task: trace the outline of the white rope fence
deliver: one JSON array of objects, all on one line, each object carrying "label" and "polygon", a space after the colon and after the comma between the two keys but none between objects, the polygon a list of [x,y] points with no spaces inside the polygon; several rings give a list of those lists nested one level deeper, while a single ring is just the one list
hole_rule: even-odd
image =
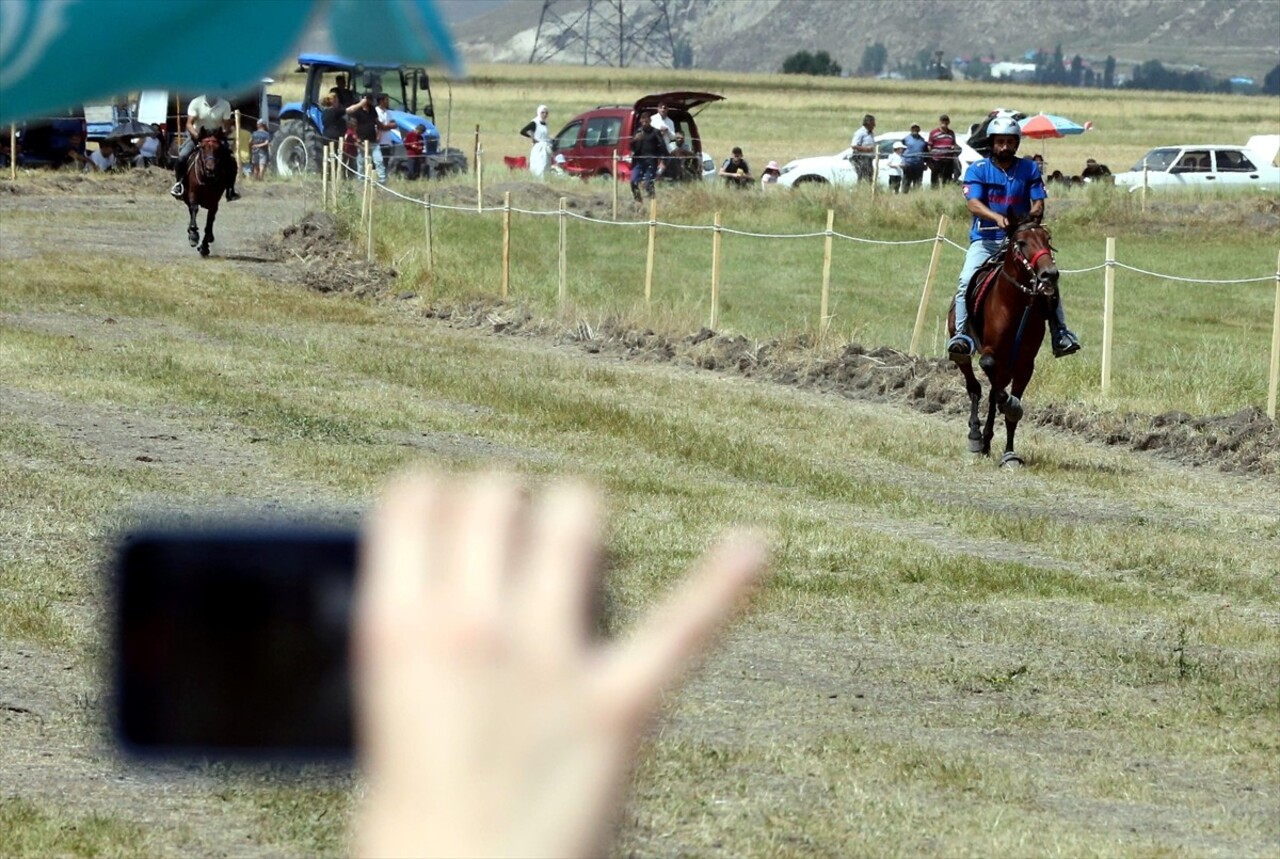
[{"label": "white rope fence", "polygon": [[[828,313],[833,238],[866,245],[899,246],[933,244],[933,249],[908,353],[918,356],[923,327],[942,249],[947,246],[964,253],[968,248],[945,236],[947,216],[942,214],[934,237],[902,240],[883,240],[844,234],[833,229],[834,210],[827,210],[827,230],[798,233],[769,233],[740,230],[722,226],[719,212],[715,212],[713,225],[685,224],[658,220],[656,199],[650,201],[650,218],[643,220],[604,219],[567,210],[567,198],[562,196],[557,210],[537,210],[512,207],[507,193],[502,206],[483,206],[482,185],[477,181],[477,203],[471,207],[432,202],[428,193],[421,201],[373,180],[371,168],[362,176],[343,161],[334,145],[326,149],[324,167],[326,207],[337,199],[337,169],[342,168],[366,186],[361,222],[368,232],[368,255],[372,259],[373,194],[375,190],[424,209],[429,270],[432,265],[432,210],[440,210],[479,214],[498,212],[503,214],[503,252],[502,295],[506,299],[510,274],[510,218],[513,213],[531,217],[553,217],[559,220],[558,298],[562,304],[567,298],[566,221],[572,220],[612,227],[646,227],[649,231],[645,286],[646,306],[651,301],[656,229],[713,233],[710,326],[714,331],[718,326],[721,260],[721,238],[726,235],[769,240],[824,238],[823,281],[819,325],[825,333],[832,317]],[[1193,278],[1151,271],[1120,262],[1115,257],[1114,238],[1107,238],[1104,262],[1080,269],[1060,269],[1060,275],[1080,275],[1104,271],[1104,300],[1101,387],[1104,396],[1110,393],[1115,273],[1117,269],[1172,282],[1211,285],[1237,285],[1275,281],[1276,287],[1268,392],[1267,413],[1274,421],[1277,413],[1277,395],[1280,388],[1280,256],[1275,274],[1233,279]],[[371,165],[366,148],[365,164]]]}]

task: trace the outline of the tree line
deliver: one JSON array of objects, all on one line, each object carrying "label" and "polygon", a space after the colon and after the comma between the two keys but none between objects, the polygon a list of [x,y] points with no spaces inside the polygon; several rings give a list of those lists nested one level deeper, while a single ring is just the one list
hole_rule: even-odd
[{"label": "tree line", "polygon": [[[1060,44],[1051,52],[1037,51],[1028,62],[1036,67],[1032,82],[1039,84],[1089,88],[1117,88],[1193,92],[1238,92],[1280,95],[1280,63],[1266,75],[1261,85],[1251,85],[1232,78],[1217,78],[1204,69],[1176,70],[1155,59],[1136,65],[1127,80],[1120,81],[1117,75],[1117,60],[1112,56],[1107,56],[1099,71],[1077,53],[1067,61]],[[906,79],[952,79],[953,68],[944,62],[942,51],[922,49],[911,59],[890,66],[888,50],[881,42],[865,46],[855,75],[874,76],[887,73]],[[789,55],[782,64],[781,73],[821,76],[841,76],[845,70],[825,51],[812,52],[804,50]],[[955,67],[966,79],[976,81],[991,80],[991,61],[974,59]]]}]

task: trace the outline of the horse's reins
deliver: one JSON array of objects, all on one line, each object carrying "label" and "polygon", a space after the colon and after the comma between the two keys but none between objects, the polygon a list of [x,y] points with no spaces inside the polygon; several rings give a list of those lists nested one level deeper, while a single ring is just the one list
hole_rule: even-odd
[{"label": "horse's reins", "polygon": [[[1008,252],[1012,254],[1013,258],[1024,268],[1034,283],[1039,284],[1039,277],[1035,269],[1036,262],[1043,256],[1048,255],[1052,258],[1052,251],[1050,246],[1043,247],[1036,251],[1029,259],[1022,253],[1014,239],[1014,235],[1010,235],[1006,240],[1009,244]],[[1027,287],[1021,281],[1005,274],[1003,264],[998,271],[998,276],[1010,282],[1024,294],[1033,296],[1041,294],[1038,285]]]}]

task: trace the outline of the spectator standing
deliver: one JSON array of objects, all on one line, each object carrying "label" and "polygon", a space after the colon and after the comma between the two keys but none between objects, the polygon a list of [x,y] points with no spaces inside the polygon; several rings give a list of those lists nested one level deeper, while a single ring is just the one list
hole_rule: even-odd
[{"label": "spectator standing", "polygon": [[530,173],[536,178],[542,179],[552,162],[553,150],[547,120],[549,113],[548,107],[544,104],[537,107],[534,118],[520,130],[520,134],[530,140],[532,144],[528,160]]},{"label": "spectator standing", "polygon": [[397,132],[398,126],[390,114],[389,97],[386,93],[379,93],[375,100],[378,131],[378,145],[381,150],[384,164],[389,164],[394,152],[396,144],[400,142]]},{"label": "spectator standing", "polygon": [[424,136],[426,129],[424,124],[419,123],[415,128],[406,134],[403,141],[408,163],[408,179],[412,181],[417,179],[426,173],[425,154],[425,141]]},{"label": "spectator standing", "polygon": [[771,185],[777,184],[780,174],[780,167],[776,160],[770,160],[761,175],[761,185],[762,189],[766,189]]},{"label": "spectator standing", "polygon": [[250,157],[254,178],[259,181],[264,180],[269,157],[269,150],[272,137],[266,119],[260,119],[257,124],[256,130],[252,133],[250,141]]},{"label": "spectator standing", "polygon": [[873,161],[876,151],[876,143],[874,132],[876,121],[874,115],[866,114],[863,119],[861,126],[854,132],[851,143],[852,150],[851,157],[857,176],[858,182],[871,182],[873,178]]},{"label": "spectator standing", "polygon": [[927,140],[929,156],[929,166],[931,174],[931,187],[937,187],[954,182],[959,174],[959,162],[960,148],[956,135],[950,128],[950,117],[946,114],[939,116],[939,126],[932,130]]},{"label": "spectator standing", "polygon": [[364,179],[366,173],[366,144],[380,183],[386,183],[386,167],[381,148],[378,143],[379,132],[377,111],[374,106],[375,99],[371,95],[366,95],[345,110],[354,119],[357,142],[356,171],[359,176]]},{"label": "spectator standing", "polygon": [[[674,122],[668,115],[668,106],[664,103],[658,105],[658,111],[650,117],[651,125],[659,131],[665,151],[664,155],[674,154],[677,147],[675,141],[676,130]],[[658,175],[663,175],[671,166],[673,159],[669,158],[662,158],[658,168]]]},{"label": "spectator standing", "polygon": [[347,86],[347,77],[342,74],[338,74],[335,79],[335,86],[330,89],[330,94],[334,96],[336,104],[344,109],[355,104],[360,100],[352,90]]},{"label": "spectator standing", "polygon": [[903,170],[902,172],[903,153],[906,145],[901,141],[896,141],[893,145],[893,150],[887,161],[888,178],[889,186],[893,193],[899,193],[901,189]]},{"label": "spectator standing", "polygon": [[647,195],[651,200],[654,196],[654,182],[659,164],[666,153],[666,147],[660,132],[652,126],[648,116],[642,116],[632,139],[632,160],[631,187],[633,198],[638,202],[642,202],[640,187],[643,183]]},{"label": "spectator standing", "polygon": [[748,187],[754,182],[749,165],[743,156],[743,150],[739,147],[734,147],[731,151],[731,157],[725,160],[719,172],[720,176],[724,178],[727,185],[731,187],[742,188]]},{"label": "spectator standing", "polygon": [[903,141],[905,147],[902,157],[902,193],[909,193],[913,187],[921,187],[928,144],[926,140],[921,136],[919,124],[913,123],[910,127],[910,131]]},{"label": "spectator standing", "polygon": [[345,131],[346,125],[346,106],[342,105],[334,95],[324,96],[321,102],[322,135],[326,140],[335,141],[341,139]]}]

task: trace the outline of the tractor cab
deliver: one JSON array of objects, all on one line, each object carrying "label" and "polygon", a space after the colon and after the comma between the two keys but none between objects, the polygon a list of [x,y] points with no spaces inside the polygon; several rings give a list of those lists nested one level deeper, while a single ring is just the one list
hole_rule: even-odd
[{"label": "tractor cab", "polygon": [[301,171],[318,172],[320,155],[324,144],[322,99],[332,95],[342,106],[350,106],[365,96],[383,92],[388,96],[390,116],[397,126],[392,157],[393,165],[404,160],[402,137],[419,125],[426,127],[423,135],[429,175],[466,171],[466,159],[460,150],[448,149],[435,123],[435,108],[428,75],[425,68],[361,62],[330,54],[305,53],[298,57],[299,71],[306,74],[302,101],[283,104],[280,111],[281,127],[272,144],[272,162],[281,176]]}]

